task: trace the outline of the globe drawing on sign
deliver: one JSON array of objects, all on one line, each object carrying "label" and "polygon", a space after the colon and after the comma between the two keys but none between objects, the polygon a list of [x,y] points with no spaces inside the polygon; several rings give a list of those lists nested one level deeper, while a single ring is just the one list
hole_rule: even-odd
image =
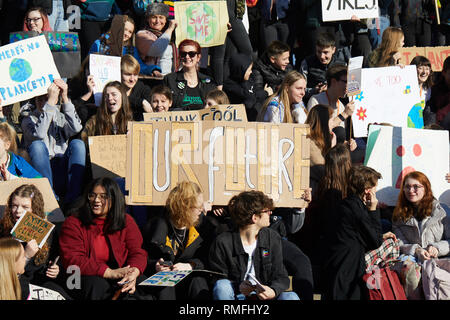
[{"label": "globe drawing on sign", "polygon": [[28,79],[32,74],[32,70],[31,66],[29,62],[23,59],[21,59],[15,58],[17,59],[13,59],[10,65],[9,70],[9,74],[11,79],[16,82],[22,82]]}]

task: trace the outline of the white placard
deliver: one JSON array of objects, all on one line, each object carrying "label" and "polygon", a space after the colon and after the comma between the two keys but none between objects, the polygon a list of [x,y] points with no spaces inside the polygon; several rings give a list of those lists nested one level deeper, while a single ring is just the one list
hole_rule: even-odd
[{"label": "white placard", "polygon": [[48,289],[40,286],[29,284],[29,291],[30,293],[27,299],[28,300],[66,300],[61,294],[53,290]]},{"label": "white placard", "polygon": [[366,137],[369,123],[388,123],[394,126],[405,127],[423,128],[423,119],[422,108],[420,104],[420,92],[417,77],[416,65],[402,67],[396,66],[391,67],[362,69],[361,76],[361,92],[353,98],[355,102],[355,109],[352,116],[354,132],[354,137]]},{"label": "white placard", "polygon": [[449,171],[449,132],[446,130],[433,130],[393,127],[387,126],[374,126],[370,126],[366,154],[365,164],[381,173],[383,178],[378,181],[377,194],[378,200],[390,206],[395,206],[400,189],[403,177],[410,172],[415,171],[419,171],[425,174],[430,181],[434,197],[450,207],[450,184],[446,182],[445,176]]},{"label": "white placard", "polygon": [[54,62],[53,57],[44,35],[40,36],[34,37],[16,42],[0,47],[0,83],[0,97],[4,106],[29,99],[41,95],[46,94],[48,88],[54,79],[61,78]]},{"label": "white placard", "polygon": [[363,62],[364,57],[362,56],[357,56],[359,57],[354,57],[349,59],[348,67],[347,80],[347,94],[348,96],[352,96],[360,93],[361,91],[361,73]]},{"label": "white placard", "polygon": [[105,86],[108,82],[115,81],[121,81],[121,57],[105,55],[90,54],[89,61],[90,74],[93,75],[95,84],[94,92],[94,96],[95,104],[99,107],[102,97],[102,92]]},{"label": "white placard", "polygon": [[379,18],[379,13],[378,0],[322,0],[322,21],[335,21],[350,20],[353,15],[360,19],[373,18]]}]

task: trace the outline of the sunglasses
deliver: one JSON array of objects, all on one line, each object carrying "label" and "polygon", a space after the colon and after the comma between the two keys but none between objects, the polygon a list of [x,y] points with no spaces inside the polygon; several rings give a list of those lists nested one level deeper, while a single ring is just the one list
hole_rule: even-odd
[{"label": "sunglasses", "polygon": [[26,21],[28,23],[32,23],[30,22],[38,23],[36,22],[40,20],[43,18],[39,17],[37,18],[27,18]]},{"label": "sunglasses", "polygon": [[185,51],[180,51],[180,57],[182,58],[186,58],[186,57],[188,54],[190,58],[194,58],[197,54],[198,53],[194,51],[184,52]]}]

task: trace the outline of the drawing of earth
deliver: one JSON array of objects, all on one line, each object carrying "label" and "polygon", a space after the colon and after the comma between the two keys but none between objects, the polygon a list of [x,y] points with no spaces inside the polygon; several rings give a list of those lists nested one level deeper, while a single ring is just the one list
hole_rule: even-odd
[{"label": "drawing of earth", "polygon": [[422,107],[420,103],[419,103],[415,105],[414,105],[408,114],[407,123],[409,128],[418,128],[422,129],[424,128],[423,115],[423,111]]},{"label": "drawing of earth", "polygon": [[28,79],[32,74],[32,69],[30,63],[23,59],[21,59],[15,58],[17,59],[13,59],[10,65],[9,70],[9,74],[11,79],[16,82],[22,82]]}]

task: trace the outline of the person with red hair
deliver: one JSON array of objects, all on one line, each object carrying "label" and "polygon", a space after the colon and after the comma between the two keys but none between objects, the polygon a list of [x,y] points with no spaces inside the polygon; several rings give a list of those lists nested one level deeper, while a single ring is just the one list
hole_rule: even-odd
[{"label": "person with red hair", "polygon": [[406,175],[403,180],[397,203],[393,213],[393,231],[401,242],[400,248],[401,253],[413,256],[422,262],[423,261],[448,255],[450,252],[450,217],[448,217],[445,210],[433,195],[430,182],[426,175],[419,171],[415,171]]},{"label": "person with red hair", "polygon": [[198,42],[190,39],[185,39],[179,44],[178,49],[182,68],[178,71],[164,75],[163,84],[171,89],[173,96],[173,103],[170,111],[177,110],[194,110],[203,109],[206,101],[206,94],[210,91],[217,88],[215,82],[208,76],[198,71],[201,57],[201,48]]},{"label": "person with red hair", "polygon": [[31,7],[26,13],[24,18],[23,31],[35,31],[39,33],[39,34],[45,31],[53,31],[50,26],[48,17],[46,13],[43,8],[39,7]]}]

